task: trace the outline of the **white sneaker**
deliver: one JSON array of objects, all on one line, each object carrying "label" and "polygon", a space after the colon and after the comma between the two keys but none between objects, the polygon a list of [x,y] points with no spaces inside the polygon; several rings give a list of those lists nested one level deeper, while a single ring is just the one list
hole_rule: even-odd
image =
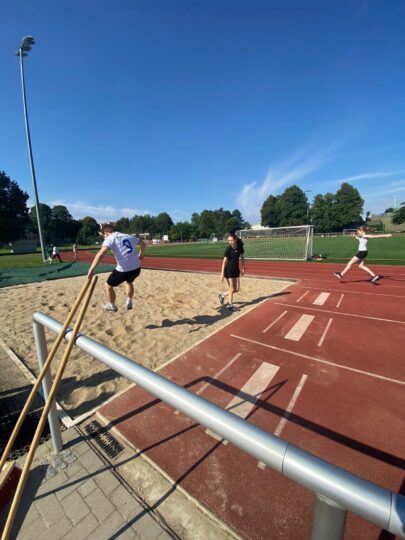
[{"label": "white sneaker", "polygon": [[107,303],[102,305],[102,309],[109,312],[117,312],[118,310],[117,306],[116,305],[111,303]]},{"label": "white sneaker", "polygon": [[224,303],[225,296],[221,293],[218,295],[218,299],[221,305],[225,304]]},{"label": "white sneaker", "polygon": [[132,301],[133,300],[127,300],[126,305],[127,310],[131,310],[133,306]]}]

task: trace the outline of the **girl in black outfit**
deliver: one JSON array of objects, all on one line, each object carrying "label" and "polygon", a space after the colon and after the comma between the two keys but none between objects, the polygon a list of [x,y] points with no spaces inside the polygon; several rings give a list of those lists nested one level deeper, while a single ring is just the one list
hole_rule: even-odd
[{"label": "girl in black outfit", "polygon": [[[220,293],[218,296],[221,305],[224,304],[225,298],[228,295],[228,301],[227,308],[231,311],[237,311],[238,309],[233,304],[233,295],[238,292],[240,283],[239,279],[241,274],[244,275],[245,271],[245,264],[243,242],[232,232],[228,237],[229,244],[225,250],[221,274],[221,283],[226,279],[229,288],[226,293]],[[241,272],[239,266],[239,258],[241,258],[242,264]]]}]

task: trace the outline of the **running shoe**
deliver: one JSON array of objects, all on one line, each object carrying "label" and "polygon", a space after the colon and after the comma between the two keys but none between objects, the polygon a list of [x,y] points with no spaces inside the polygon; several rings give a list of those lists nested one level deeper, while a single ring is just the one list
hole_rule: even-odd
[{"label": "running shoe", "polygon": [[127,300],[126,305],[127,310],[131,310],[133,307],[132,300]]},{"label": "running shoe", "polygon": [[334,272],[334,276],[338,278],[338,279],[342,279],[342,276],[340,272]]},{"label": "running shoe", "polygon": [[225,298],[223,294],[221,292],[218,296],[218,299],[221,305],[225,304],[224,303],[224,300]]},{"label": "running shoe", "polygon": [[102,305],[102,309],[109,312],[117,312],[118,310],[117,306],[115,304],[107,303]]},{"label": "running shoe", "polygon": [[378,275],[373,276],[370,280],[373,283],[377,282],[380,278],[380,276]]}]

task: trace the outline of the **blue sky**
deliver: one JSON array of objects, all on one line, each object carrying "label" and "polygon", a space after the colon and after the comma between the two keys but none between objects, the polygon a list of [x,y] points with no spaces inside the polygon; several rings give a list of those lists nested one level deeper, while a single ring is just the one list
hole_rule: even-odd
[{"label": "blue sky", "polygon": [[222,207],[231,210],[238,208],[251,224],[260,221],[260,208],[268,195],[281,193],[288,185],[297,184],[313,198],[318,193],[335,192],[344,180],[356,186],[365,200],[364,211],[381,212],[395,203],[405,201],[405,3],[401,0],[244,0],[38,0],[21,4],[10,0],[1,0],[0,69],[0,168],[33,196],[23,117],[18,59],[14,54],[23,36],[32,35],[37,42],[25,61],[28,108],[40,202],[65,205],[77,220],[89,214],[100,221],[138,214],[168,212],[174,221],[190,220],[192,213]]}]

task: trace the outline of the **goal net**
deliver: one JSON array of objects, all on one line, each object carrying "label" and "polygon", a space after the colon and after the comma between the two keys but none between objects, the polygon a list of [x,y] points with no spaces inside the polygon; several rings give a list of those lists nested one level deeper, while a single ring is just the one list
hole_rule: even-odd
[{"label": "goal net", "polygon": [[306,260],[312,257],[313,245],[313,225],[303,225],[301,226],[294,226],[271,228],[239,230],[237,234],[244,243],[245,257],[249,259],[284,260]]}]

